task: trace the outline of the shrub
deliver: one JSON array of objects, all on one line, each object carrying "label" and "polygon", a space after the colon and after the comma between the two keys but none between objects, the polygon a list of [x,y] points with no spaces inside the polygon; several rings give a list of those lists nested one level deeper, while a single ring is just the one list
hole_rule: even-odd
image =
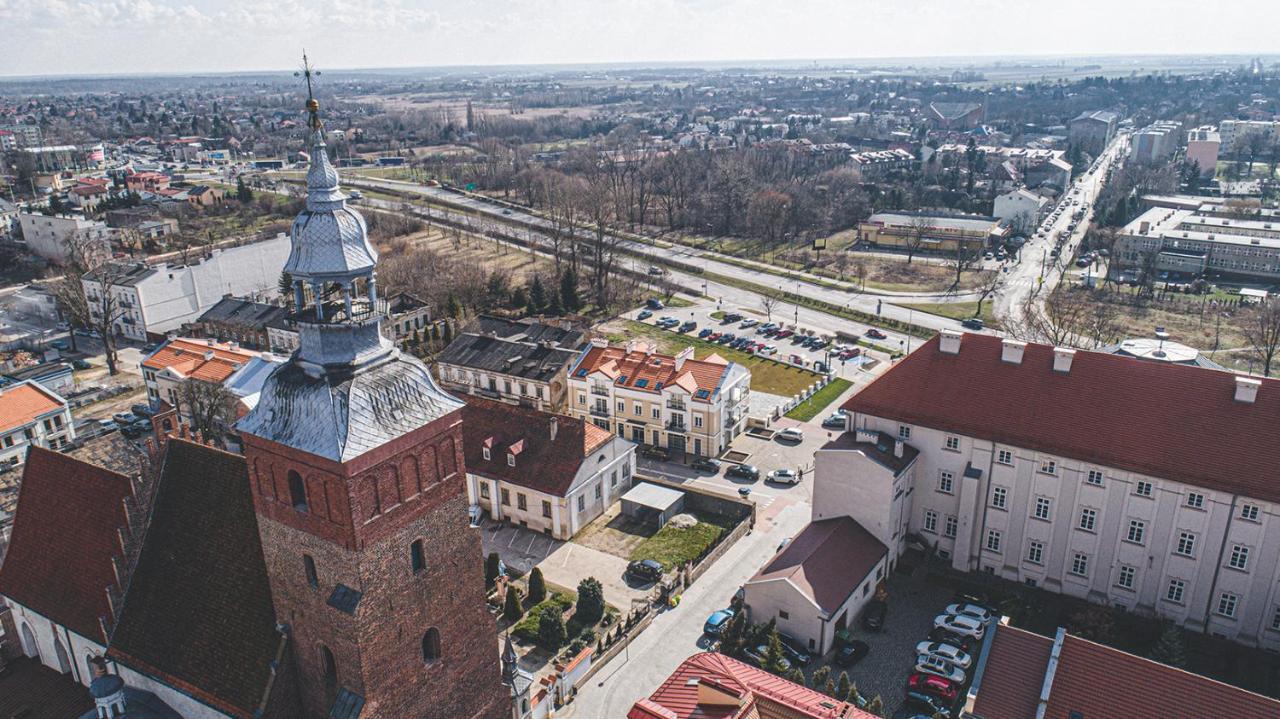
[{"label": "shrub", "polygon": [[507,590],[503,611],[503,615],[506,620],[511,623],[517,622],[523,614],[523,610],[521,605],[519,592],[517,588],[513,586],[509,586]]},{"label": "shrub", "polygon": [[573,606],[574,598],[571,594],[555,593],[549,598],[527,609],[525,616],[512,629],[512,633],[518,638],[525,641],[538,642],[540,616],[546,611],[553,608],[563,613]]},{"label": "shrub", "polygon": [[539,618],[537,643],[543,648],[552,651],[559,649],[567,639],[567,633],[563,618],[562,610],[557,607],[550,607],[542,612]]},{"label": "shrub", "polygon": [[530,606],[538,604],[545,600],[546,596],[546,588],[544,579],[541,570],[535,566],[532,570],[529,576],[528,587],[528,595],[526,599],[526,606]]},{"label": "shrub", "polygon": [[582,580],[578,586],[578,596],[577,607],[574,617],[581,625],[592,626],[601,619],[604,614],[604,605],[603,590],[600,582],[593,577],[589,577]]},{"label": "shrub", "polygon": [[497,552],[492,552],[486,557],[485,568],[485,579],[487,587],[492,588],[495,584],[500,571],[500,558]]}]

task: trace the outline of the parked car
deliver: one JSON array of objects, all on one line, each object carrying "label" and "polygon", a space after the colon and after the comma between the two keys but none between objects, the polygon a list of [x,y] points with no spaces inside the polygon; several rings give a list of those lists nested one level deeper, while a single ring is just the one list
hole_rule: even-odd
[{"label": "parked car", "polygon": [[832,429],[844,429],[847,417],[845,412],[842,410],[834,413],[825,418],[822,423],[822,427]]},{"label": "parked car", "polygon": [[758,480],[760,476],[758,468],[752,465],[744,464],[734,464],[727,468],[725,472],[725,476],[731,478],[739,478],[754,481]]},{"label": "parked car", "polygon": [[915,667],[916,672],[936,675],[958,684],[964,683],[966,677],[963,671],[946,660],[932,655],[925,654],[917,656]]},{"label": "parked car", "polygon": [[983,320],[979,318],[969,318],[962,321],[962,326],[969,329],[978,330],[983,330],[985,326]]},{"label": "parked car", "polygon": [[798,484],[800,480],[798,475],[794,470],[785,468],[774,470],[768,474],[768,481],[781,484],[789,484],[793,485]]},{"label": "parked car", "polygon": [[716,459],[708,457],[698,457],[690,463],[691,468],[701,472],[718,473],[720,466],[720,462]]},{"label": "parked car", "polygon": [[772,355],[776,353],[777,349],[775,345],[766,345],[758,350],[760,354],[768,355]]},{"label": "parked car", "polygon": [[705,339],[711,335],[713,331],[709,328],[704,328],[699,331],[697,336],[701,339]]},{"label": "parked car", "polygon": [[113,419],[103,418],[96,421],[97,426],[104,431],[109,431],[116,428],[118,426]]},{"label": "parked car", "polygon": [[802,442],[804,438],[803,431],[794,427],[790,427],[779,431],[776,437],[779,441],[798,442]]},{"label": "parked car", "polygon": [[66,351],[70,349],[70,343],[64,340],[56,340],[51,343],[52,347],[60,351]]},{"label": "parked car", "polygon": [[624,577],[631,580],[645,583],[656,582],[662,579],[663,572],[662,565],[655,560],[647,559],[633,561],[629,563],[625,572]]},{"label": "parked car", "polygon": [[73,369],[78,370],[86,370],[91,368],[93,366],[85,360],[81,359],[75,359],[71,362]]},{"label": "parked car", "polygon": [[941,642],[969,651],[976,641],[975,637],[962,635],[952,632],[944,628],[935,627],[928,633],[927,637],[930,642]]},{"label": "parked car", "polygon": [[904,707],[913,710],[919,710],[922,715],[929,717],[941,716],[948,719],[954,715],[947,703],[936,697],[919,692],[908,690],[905,696]]},{"label": "parked car", "polygon": [[131,406],[131,410],[133,414],[139,417],[149,418],[155,415],[156,411],[150,407],[150,405],[143,403],[139,403]]},{"label": "parked car", "polygon": [[737,322],[743,319],[742,315],[738,313],[727,313],[723,315],[724,321],[732,323]]},{"label": "parked car", "polygon": [[980,639],[985,635],[985,623],[974,617],[966,615],[944,614],[936,617],[934,621],[934,626],[959,634]]},{"label": "parked car", "polygon": [[933,642],[925,641],[916,645],[917,654],[937,656],[950,662],[961,669],[968,669],[972,662],[972,657],[962,649],[953,645],[942,642]]},{"label": "parked car", "polygon": [[887,339],[887,334],[880,330],[875,328],[870,328],[866,331],[865,335],[874,339]]},{"label": "parked car", "polygon": [[665,305],[659,300],[655,298],[651,298],[646,301],[646,307],[651,310],[660,310],[665,308]]},{"label": "parked car", "polygon": [[686,321],[681,324],[678,331],[682,333],[686,333],[693,330],[697,328],[697,323],[693,321]]},{"label": "parked car", "polygon": [[[752,649],[746,650],[746,654],[754,663],[763,668],[765,664],[765,659],[768,653],[768,644],[762,644]],[[785,647],[784,650],[784,656],[780,657],[778,663],[778,667],[784,673],[789,671],[792,665],[790,661],[785,655]]]},{"label": "parked car", "polygon": [[647,273],[650,275],[658,276],[663,274],[662,268],[655,266],[648,266]]},{"label": "parked car", "polygon": [[140,433],[150,433],[152,430],[152,420],[148,418],[142,418],[133,423],[131,427]]},{"label": "parked car", "polygon": [[118,424],[123,425],[129,425],[135,422],[138,418],[131,412],[119,412],[112,415],[113,420]]},{"label": "parked car", "polygon": [[713,342],[717,341],[722,335],[722,333],[713,331],[706,338],[708,341]]},{"label": "parked car", "polygon": [[792,666],[804,666],[809,664],[812,660],[811,655],[803,649],[800,640],[781,632],[779,635],[784,653]]},{"label": "parked car", "polygon": [[859,640],[850,640],[852,641],[842,643],[836,654],[835,661],[842,666],[853,666],[863,659],[871,651],[868,644]]},{"label": "parked car", "polygon": [[641,321],[645,320],[652,316],[652,312],[648,310],[641,310],[637,315],[637,319]]},{"label": "parked car", "polygon": [[944,611],[950,614],[959,614],[971,616],[980,620],[984,623],[988,622],[993,618],[993,614],[984,607],[973,603],[954,603],[947,606]]},{"label": "parked car", "polygon": [[708,618],[704,624],[704,633],[713,636],[719,636],[725,625],[735,614],[732,609],[722,609],[712,613]]},{"label": "parked car", "polygon": [[851,348],[842,351],[838,354],[838,358],[843,361],[855,358],[861,355],[861,348]]},{"label": "parked car", "polygon": [[939,698],[948,703],[954,703],[958,696],[957,687],[950,681],[936,675],[923,673],[914,673],[908,678],[908,690],[927,694]]},{"label": "parked car", "polygon": [[745,329],[750,328],[758,324],[758,320],[749,318],[742,320],[738,327],[741,329]]},{"label": "parked car", "polygon": [[887,610],[887,604],[883,600],[873,599],[866,606],[863,612],[861,623],[864,629],[871,631],[880,631],[883,627]]},{"label": "parked car", "polygon": [[781,329],[773,336],[777,339],[784,339],[792,336],[795,334],[792,330],[786,329]]},{"label": "parked car", "polygon": [[669,460],[670,453],[667,448],[655,446],[645,446],[641,451],[641,456],[645,458],[663,461]]}]

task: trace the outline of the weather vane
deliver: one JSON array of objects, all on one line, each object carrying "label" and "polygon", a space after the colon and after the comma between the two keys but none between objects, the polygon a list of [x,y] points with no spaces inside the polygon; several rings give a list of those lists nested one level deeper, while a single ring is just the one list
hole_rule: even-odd
[{"label": "weather vane", "polygon": [[304,77],[306,82],[308,97],[306,105],[309,116],[308,125],[317,131],[323,126],[318,116],[319,104],[314,97],[312,83],[312,76],[318,76],[322,73],[311,66],[304,49],[303,56],[303,70],[294,73],[295,77]]}]

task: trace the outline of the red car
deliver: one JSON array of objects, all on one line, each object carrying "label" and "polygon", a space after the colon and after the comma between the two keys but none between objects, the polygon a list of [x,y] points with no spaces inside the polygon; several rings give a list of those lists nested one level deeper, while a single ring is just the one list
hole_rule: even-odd
[{"label": "red car", "polygon": [[851,359],[860,355],[862,350],[859,348],[852,348],[854,349],[845,350],[839,354],[839,359],[844,360]]},{"label": "red car", "polygon": [[714,342],[718,340],[723,334],[719,332],[712,332],[706,339],[709,341]]},{"label": "red car", "polygon": [[886,339],[887,335],[883,332],[877,329],[873,328],[869,328],[866,332],[866,336],[876,339]]},{"label": "red car", "polygon": [[957,700],[958,692],[956,686],[951,682],[941,677],[922,673],[914,673],[909,677],[908,690],[926,693],[938,697],[949,703]]},{"label": "red car", "polygon": [[783,339],[791,336],[795,333],[791,330],[787,330],[785,329],[778,332],[775,336],[776,339]]}]

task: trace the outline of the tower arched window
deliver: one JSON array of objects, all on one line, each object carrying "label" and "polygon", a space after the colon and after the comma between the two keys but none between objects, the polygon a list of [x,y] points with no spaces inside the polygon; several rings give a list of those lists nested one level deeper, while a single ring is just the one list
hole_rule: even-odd
[{"label": "tower arched window", "polygon": [[311,556],[304,554],[303,561],[306,578],[309,585],[314,588],[318,588],[318,576],[315,563]]},{"label": "tower arched window", "polygon": [[415,574],[425,570],[426,566],[425,553],[423,540],[419,539],[412,542],[410,549],[412,570]]},{"label": "tower arched window", "polygon": [[424,635],[422,641],[422,652],[424,662],[430,664],[439,660],[441,656],[441,643],[439,630],[432,626]]},{"label": "tower arched window", "polygon": [[289,470],[287,477],[291,505],[297,511],[305,513],[309,511],[306,494],[305,485],[301,476],[296,470]]},{"label": "tower arched window", "polygon": [[336,686],[337,682],[337,675],[336,662],[332,651],[326,646],[322,644],[319,647],[322,664],[322,672],[324,683],[326,688],[331,688]]}]

